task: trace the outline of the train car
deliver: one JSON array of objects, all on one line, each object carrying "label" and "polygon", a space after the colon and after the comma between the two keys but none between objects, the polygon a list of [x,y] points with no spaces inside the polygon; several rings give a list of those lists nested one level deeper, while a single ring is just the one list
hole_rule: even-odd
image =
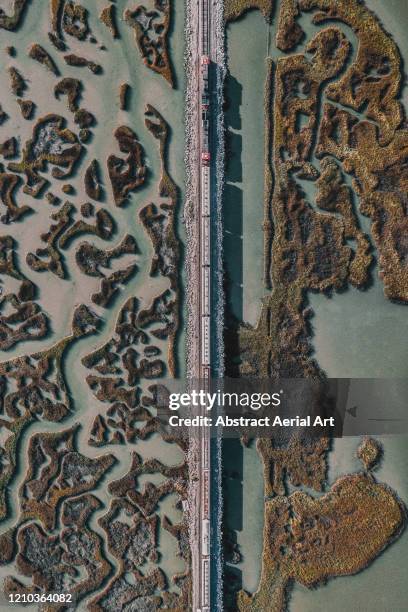
[{"label": "train car", "polygon": [[205,72],[207,76],[208,79],[208,68],[211,63],[209,56],[205,55],[204,54],[201,58],[202,71],[204,75]]},{"label": "train car", "polygon": [[202,586],[202,601],[204,605],[202,609],[207,610],[210,602],[210,593],[209,589],[210,579],[210,566],[209,559],[202,559],[202,573],[203,577]]},{"label": "train car", "polygon": [[201,171],[201,214],[205,216],[210,216],[210,169],[206,166],[202,166]]},{"label": "train car", "polygon": [[209,87],[209,68],[211,62],[209,56],[202,56],[201,61],[201,106],[203,111],[208,111],[210,106]]},{"label": "train car", "polygon": [[204,166],[209,166],[210,164],[211,159],[211,155],[209,151],[207,150],[203,150],[202,153],[202,162]]},{"label": "train car", "polygon": [[209,285],[208,281],[210,276],[210,269],[207,267],[201,269],[201,281],[203,286],[202,290],[201,301],[201,316],[203,317],[211,315],[210,308],[211,308],[210,303],[210,294]]},{"label": "train car", "polygon": [[210,366],[210,317],[204,314],[201,318],[202,334],[201,341],[202,345],[201,350],[202,353],[201,358],[201,362],[203,366]]},{"label": "train car", "polygon": [[210,538],[210,521],[207,519],[202,519],[202,554],[205,556],[209,556],[210,552],[209,540]]},{"label": "train car", "polygon": [[209,140],[209,124],[202,122],[202,140],[201,144],[202,150],[202,162],[205,167],[210,165],[211,158]]},{"label": "train car", "polygon": [[210,166],[211,157],[209,147],[209,133],[210,127],[209,123],[210,109],[209,80],[209,72],[211,61],[208,55],[203,55],[201,58],[201,81],[200,85],[201,93],[201,116],[202,138],[202,155],[201,157],[203,166]]}]

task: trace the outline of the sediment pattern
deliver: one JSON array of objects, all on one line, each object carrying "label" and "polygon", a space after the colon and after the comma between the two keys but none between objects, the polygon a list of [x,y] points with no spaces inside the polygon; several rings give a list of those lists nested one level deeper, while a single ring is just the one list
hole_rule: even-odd
[{"label": "sediment pattern", "polygon": [[370,474],[363,473],[344,476],[335,482],[328,493],[317,499],[298,491],[287,497],[276,497],[265,503],[264,552],[262,562],[262,574],[258,591],[251,596],[242,591],[238,595],[238,610],[263,611],[267,609],[276,610],[286,609],[287,589],[293,580],[309,588],[315,587],[332,577],[351,575],[363,570],[388,545],[399,535],[405,521],[405,511],[393,492],[384,485],[376,482]]},{"label": "sediment pattern", "polygon": [[[399,99],[402,75],[400,51],[372,12],[359,0],[282,0],[278,2],[225,2],[225,20],[228,24],[253,9],[260,10],[268,22],[273,14],[277,24],[275,45],[279,51],[268,58],[264,105],[265,120],[264,281],[267,292],[256,327],[240,321],[226,330],[227,371],[230,375],[266,378],[292,377],[324,379],[325,375],[314,358],[310,320],[314,312],[306,305],[310,292],[332,295],[351,285],[364,291],[370,284],[376,257],[379,276],[389,301],[408,303],[407,222],[405,158],[408,141],[404,109]],[[344,476],[320,497],[313,499],[301,492],[287,494],[288,485],[309,487],[325,492],[330,445],[329,438],[312,441],[293,436],[286,444],[258,439],[257,448],[263,462],[266,497],[262,576],[258,591],[252,595],[240,591],[236,603],[240,610],[285,610],[293,580],[311,588],[333,576],[353,574],[365,568],[401,531],[406,522],[405,511],[395,492],[376,482],[370,473]],[[367,471],[371,470],[381,452],[377,441],[365,441],[357,453]],[[362,230],[357,210],[372,222],[369,235]],[[306,181],[313,186],[314,197],[306,196]],[[311,23],[305,32],[304,21]],[[373,519],[381,513],[381,522]],[[350,40],[350,31],[357,42]]]},{"label": "sediment pattern", "polygon": [[137,6],[134,10],[126,10],[124,17],[126,21],[135,30],[135,36],[139,50],[145,64],[152,70],[162,75],[173,88],[174,80],[168,48],[168,34],[170,26],[171,14],[171,4],[170,0],[154,0],[154,6],[153,10],[148,10],[142,5]]},{"label": "sediment pattern", "polygon": [[[71,593],[73,610],[190,610],[191,597],[191,566],[186,508],[189,471],[187,461],[188,441],[168,436],[157,416],[158,392],[166,377],[178,376],[180,359],[178,336],[181,316],[180,241],[177,232],[181,190],[172,173],[182,177],[174,145],[182,128],[182,115],[171,109],[180,104],[176,75],[181,81],[182,69],[170,56],[169,43],[176,8],[170,0],[157,2],[152,10],[136,5],[121,15],[118,5],[51,0],[40,4],[17,0],[0,12],[3,43],[0,59],[5,85],[1,108],[0,185],[0,561],[3,595]],[[46,600],[39,608],[50,612],[68,609],[66,604]],[[177,24],[182,23],[183,3],[177,5]],[[172,129],[178,136],[169,141]]]},{"label": "sediment pattern", "polygon": [[254,9],[260,10],[265,19],[269,21],[271,18],[275,2],[275,0],[225,0],[224,5],[224,13],[225,21],[227,22],[235,20],[243,15],[248,11]]},{"label": "sediment pattern", "polygon": [[[297,53],[279,59],[267,78],[274,79],[273,101],[265,100],[266,130],[273,133],[268,154],[267,186],[265,219],[267,226],[265,247],[270,267],[266,272],[266,280],[273,293],[264,304],[257,330],[243,329],[240,333],[242,371],[254,375],[318,375],[318,367],[311,358],[307,318],[312,314],[303,308],[307,291],[331,292],[343,289],[348,283],[364,288],[369,281],[372,258],[370,240],[359,227],[352,203],[355,196],[361,212],[372,220],[371,237],[379,256],[379,266],[385,294],[389,299],[408,302],[408,272],[403,236],[407,220],[403,194],[406,188],[404,167],[405,149],[408,143],[408,132],[403,125],[403,110],[398,98],[401,78],[400,69],[401,60],[396,45],[384,32],[375,17],[360,4],[338,3],[305,1],[281,3],[276,44],[282,51],[290,52],[304,36],[295,17],[302,11],[311,12],[312,23],[325,25],[305,45],[303,54]],[[341,28],[341,22],[351,27],[359,40],[358,50],[351,59],[351,46]],[[302,181],[314,181],[317,189],[315,206],[308,202],[302,188]],[[361,120],[353,111],[358,112],[367,105],[366,118]],[[352,176],[353,195],[344,178],[346,174]],[[261,337],[265,339],[263,352],[252,348],[261,344]],[[324,111],[318,114],[321,103]]]}]

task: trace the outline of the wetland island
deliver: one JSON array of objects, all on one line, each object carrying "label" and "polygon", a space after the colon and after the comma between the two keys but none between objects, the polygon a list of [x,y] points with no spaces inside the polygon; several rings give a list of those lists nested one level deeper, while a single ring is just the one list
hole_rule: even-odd
[{"label": "wetland island", "polygon": [[[156,418],[158,385],[163,378],[183,375],[185,365],[181,320],[183,287],[181,210],[184,187],[183,147],[183,54],[184,2],[156,1],[150,3],[43,1],[20,0],[0,3],[2,97],[1,102],[0,368],[1,430],[0,516],[1,609],[18,609],[27,601],[43,610],[191,610],[191,566],[186,507],[189,476],[186,439],[169,437]],[[70,602],[54,595],[70,594]]]},{"label": "wetland island", "polygon": [[[330,378],[406,379],[406,305],[408,301],[406,148],[408,144],[404,59],[407,49],[402,30],[395,25],[408,17],[405,4],[349,0],[224,1],[226,68],[224,86],[225,154],[224,223],[225,321],[224,342],[226,375],[235,378]],[[404,425],[399,435],[341,439],[301,437],[225,440],[222,451],[224,506],[222,512],[224,561],[223,600],[224,610],[257,611],[394,610],[404,610],[407,594],[404,580],[408,542],[405,533],[408,481],[400,470],[408,463]],[[392,417],[392,400],[382,407],[381,418]]]}]

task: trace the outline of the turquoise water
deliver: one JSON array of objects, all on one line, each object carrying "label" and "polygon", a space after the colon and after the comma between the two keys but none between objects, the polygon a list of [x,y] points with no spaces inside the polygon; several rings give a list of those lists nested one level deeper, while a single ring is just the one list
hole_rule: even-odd
[{"label": "turquoise water", "polygon": [[223,468],[225,481],[224,490],[226,497],[226,526],[234,531],[239,551],[242,556],[240,563],[236,564],[229,564],[233,572],[238,574],[245,590],[251,592],[256,591],[260,577],[261,561],[263,546],[263,523],[264,489],[262,464],[258,453],[253,442],[249,447],[243,447],[238,440],[234,440],[232,445],[230,440],[225,443]]},{"label": "turquoise water", "polygon": [[225,119],[228,132],[227,141],[227,160],[225,197],[224,201],[225,219],[225,251],[227,268],[232,278],[232,309],[237,318],[255,325],[258,317],[261,299],[264,294],[262,273],[263,249],[263,204],[264,182],[264,116],[263,107],[266,70],[265,58],[267,53],[268,27],[258,11],[248,13],[244,18],[227,27],[226,41],[229,76],[226,87],[226,96],[229,103]]},{"label": "turquoise water", "polygon": [[[224,204],[225,254],[226,267],[231,280],[228,304],[230,309],[237,318],[255,325],[260,311],[261,300],[264,294],[263,277],[263,248],[264,140],[264,89],[266,73],[266,59],[269,28],[258,11],[254,11],[227,27],[226,36],[227,58],[229,76],[226,82],[227,107],[225,121],[228,132],[226,150],[227,160]],[[251,592],[256,590],[260,575],[263,538],[263,477],[260,459],[255,447],[238,450],[241,469],[239,482],[229,481],[227,492],[235,491],[233,507],[234,516],[227,517],[227,523],[234,530],[242,561],[233,567],[245,589]],[[232,457],[230,463],[227,459],[224,469],[233,468],[236,458]]]},{"label": "turquoise water", "polygon": [[[392,303],[384,296],[382,283],[378,276],[378,266],[372,270],[372,285],[366,292],[352,288],[329,299],[322,295],[309,295],[309,301],[315,314],[312,320],[314,333],[313,344],[318,362],[329,376],[346,377],[363,377],[396,378],[408,376],[408,367],[406,345],[406,336],[402,331],[407,329],[408,308],[403,305]],[[408,6],[405,0],[367,0],[366,5],[376,14],[387,32],[391,33],[400,50],[402,57],[408,60],[408,41],[406,35],[406,25],[408,21]],[[369,234],[370,220],[359,215],[361,225]],[[405,75],[402,100],[406,105],[408,101],[407,79]]]},{"label": "turquoise water", "polygon": [[[375,269],[373,273],[373,284],[368,291],[362,292],[352,289],[329,300],[321,295],[311,295],[310,302],[315,313],[312,322],[315,335],[313,342],[316,357],[323,368],[330,376],[391,378],[407,377],[408,373],[406,332],[408,311],[406,306],[391,303],[384,296],[382,284]],[[294,612],[326,612],[328,601],[333,612],[340,612],[347,609],[359,612],[402,612],[406,610],[408,593],[407,576],[408,535],[407,531],[366,570],[351,578],[337,578],[315,591],[311,591],[299,586],[295,587],[289,608]],[[384,448],[384,459],[375,477],[391,486],[404,502],[408,504],[408,435],[397,435],[380,438]],[[392,34],[400,49],[403,58],[408,59],[408,43],[406,35],[406,26],[408,19],[408,4],[403,0],[367,0],[366,5],[376,13],[386,30]],[[360,468],[354,454],[359,442],[354,437],[336,441],[330,457],[330,481],[343,474]],[[407,105],[408,95],[405,77],[405,86],[402,92],[402,100]],[[370,222],[362,218],[362,224],[365,229]]]},{"label": "turquoise water", "polygon": [[[1,525],[1,532],[16,522],[18,510],[18,489],[24,478],[28,439],[35,432],[65,430],[75,423],[82,424],[78,436],[78,449],[86,455],[93,457],[110,452],[116,456],[118,462],[94,491],[104,506],[92,515],[91,527],[103,537],[104,533],[96,521],[106,513],[111,500],[106,483],[124,476],[130,468],[130,450],[136,450],[144,457],[156,457],[169,465],[178,464],[184,459],[178,445],[166,443],[156,435],[134,446],[117,446],[100,449],[88,446],[89,430],[96,413],[106,414],[107,404],[100,404],[93,395],[84,379],[88,373],[81,363],[81,358],[107,341],[112,335],[119,310],[129,296],[135,295],[141,299],[142,307],[148,307],[153,297],[168,286],[168,279],[150,278],[149,273],[153,251],[151,242],[139,220],[139,212],[143,206],[158,199],[159,162],[158,143],[144,125],[144,113],[147,102],[156,107],[170,125],[169,170],[180,190],[177,228],[184,241],[181,219],[185,175],[183,162],[184,144],[184,79],[183,64],[184,42],[184,1],[176,0],[173,12],[174,23],[170,44],[174,68],[177,76],[177,89],[173,91],[160,75],[153,73],[143,65],[132,30],[119,19],[120,39],[114,40],[97,18],[102,8],[96,0],[88,0],[86,5],[91,15],[91,28],[98,41],[106,45],[107,51],[99,51],[98,46],[70,39],[71,49],[103,64],[104,72],[100,75],[90,75],[85,68],[81,70],[67,67],[58,53],[52,47],[47,37],[49,3],[29,4],[23,27],[15,34],[2,30],[2,46],[0,52],[0,65],[3,75],[5,66],[16,65],[29,80],[27,96],[38,104],[37,118],[53,111],[67,117],[69,127],[73,128],[72,118],[66,108],[66,100],[56,101],[52,94],[55,78],[28,58],[26,50],[30,43],[37,42],[49,50],[64,76],[82,77],[84,82],[83,106],[94,113],[98,121],[79,175],[72,180],[77,192],[74,203],[78,205],[87,200],[83,191],[82,176],[87,163],[95,157],[100,160],[104,184],[107,194],[104,205],[115,218],[117,229],[114,239],[109,243],[91,237],[91,241],[103,248],[113,248],[128,231],[135,236],[141,252],[138,258],[139,269],[133,280],[124,288],[110,310],[94,308],[105,320],[99,334],[76,342],[67,352],[65,366],[68,386],[74,398],[74,413],[62,424],[36,422],[23,433],[19,449],[20,470],[10,488],[12,516]],[[46,348],[69,333],[74,305],[84,302],[90,305],[90,295],[100,283],[80,274],[74,260],[77,242],[65,254],[72,278],[64,282],[50,274],[35,273],[25,265],[26,250],[33,250],[33,239],[49,228],[49,214],[56,211],[43,200],[33,200],[20,193],[19,197],[31,205],[35,211],[29,221],[7,226],[7,233],[14,234],[21,245],[20,260],[22,271],[39,285],[39,302],[53,321],[53,335],[43,341],[21,343],[15,351],[0,354],[2,360]],[[114,205],[106,169],[106,156],[118,150],[112,132],[120,125],[130,125],[137,134],[145,150],[149,179],[146,187],[136,192],[127,206],[119,209]],[[164,532],[159,543],[160,565],[170,580],[173,573],[184,570],[184,563],[177,555],[177,542],[168,532]],[[14,132],[23,144],[31,134],[32,124],[22,121],[12,96],[3,96],[2,105],[10,116],[2,129],[5,138]],[[119,84],[126,81],[132,86],[128,112],[120,111],[118,105]],[[160,516],[167,514],[175,522],[180,521],[180,513],[174,509],[174,496],[168,496],[159,507]],[[184,335],[180,334],[177,348],[181,375],[184,371],[185,356]],[[3,50],[8,45],[15,45],[18,50],[16,58],[10,59]],[[119,18],[130,3],[120,0],[116,4]],[[8,566],[1,569],[0,579],[16,571],[14,567]],[[62,182],[55,181],[50,190],[59,195]],[[105,549],[106,557],[114,564],[114,560]],[[33,64],[40,77],[34,78]],[[165,349],[164,343],[158,341],[158,345]]]},{"label": "turquoise water", "polygon": [[[260,567],[259,560],[262,556],[263,544],[263,517],[260,521],[260,509],[263,508],[264,496],[264,487],[262,462],[253,443],[249,448],[245,448],[243,453],[243,529],[238,535],[237,541],[243,554],[242,562],[238,567],[242,566],[243,583],[243,587],[250,592],[256,591],[259,582],[260,574]],[[254,560],[259,561],[254,564]]]},{"label": "turquoise water", "polygon": [[[296,584],[293,590],[289,608],[291,612],[326,612],[329,604],[332,612],[341,612],[348,610],[355,612],[405,612],[408,594],[407,573],[408,535],[405,533],[396,541],[365,570],[352,577],[342,577],[331,580],[325,585],[312,591]],[[378,480],[386,483],[398,492],[400,498],[406,503],[408,502],[408,436],[390,436],[376,437],[382,442],[385,457],[375,475]],[[329,483],[344,474],[359,470],[361,466],[355,455],[359,442],[359,438],[347,438],[335,441],[333,450],[330,457]]]},{"label": "turquoise water", "polygon": [[[229,127],[232,157],[227,168],[227,184],[225,204],[227,237],[225,243],[227,268],[232,278],[231,309],[240,319],[255,324],[259,313],[260,300],[263,295],[263,173],[264,151],[263,97],[268,34],[268,27],[258,12],[254,11],[227,27],[228,68],[232,77],[227,83],[227,94],[235,103],[226,110],[226,123]],[[405,336],[407,311],[406,307],[392,303],[384,297],[382,285],[374,268],[372,286],[365,292],[351,289],[330,299],[316,294],[308,296],[315,315],[312,319],[314,356],[329,376],[389,378],[407,377],[408,371]],[[331,580],[326,586],[310,591],[298,585],[294,587],[289,609],[295,612],[326,612],[329,606],[335,612],[349,609],[358,612],[405,611],[408,592],[406,562],[408,551],[408,537],[405,533],[366,570],[355,576]],[[261,465],[253,448],[242,453],[242,514],[236,536],[243,558],[237,569],[241,572],[242,586],[250,592],[256,590],[260,574],[262,547],[263,505]],[[386,482],[397,491],[403,501],[408,502],[408,436],[381,437],[384,448],[384,459],[376,474],[378,480]],[[408,59],[408,41],[406,35],[408,4],[403,0],[368,0],[367,4],[382,20],[387,30],[392,32],[404,56]],[[359,440],[354,437],[335,441],[330,457],[329,482],[344,474],[359,470],[361,466],[355,456]],[[270,28],[270,55],[274,60],[281,55],[273,46],[275,25]],[[301,23],[309,34],[314,28],[310,23],[310,16],[304,16]],[[362,227],[369,232],[370,220],[360,217]],[[313,187],[305,181],[308,196],[313,200]],[[407,86],[403,90],[403,99],[408,100]]]},{"label": "turquoise water", "polygon": [[383,288],[374,271],[375,279],[373,286],[369,290],[362,292],[353,288],[330,299],[316,294],[309,296],[309,301],[315,313],[311,321],[314,333],[312,343],[315,349],[315,357],[328,376],[336,377],[376,377],[381,378],[404,377],[408,376],[408,363],[406,357],[406,338],[402,331],[406,329],[407,307],[392,303],[384,297]]}]

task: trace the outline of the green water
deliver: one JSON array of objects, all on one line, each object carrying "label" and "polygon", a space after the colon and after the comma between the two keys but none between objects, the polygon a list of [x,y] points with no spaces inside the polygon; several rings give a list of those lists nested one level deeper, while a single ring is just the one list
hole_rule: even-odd
[{"label": "green water", "polygon": [[[309,300],[315,314],[312,323],[315,336],[313,341],[316,359],[329,376],[348,377],[406,377],[408,373],[408,365],[406,357],[406,336],[408,311],[406,306],[392,303],[384,297],[382,281],[378,278],[378,268],[373,269],[373,285],[366,291],[350,290],[329,300],[322,295],[311,295]],[[387,32],[391,33],[400,50],[402,56],[406,61],[408,57],[408,43],[406,35],[406,25],[408,21],[408,4],[403,0],[392,0],[385,2],[381,0],[367,0],[366,5],[377,15]],[[403,92],[403,101],[406,105],[408,98],[406,83]],[[363,227],[368,229],[370,221],[360,217]]]},{"label": "green water", "polygon": [[[229,74],[226,89],[227,103],[231,97],[226,113],[226,123],[228,127],[227,150],[229,154],[225,203],[225,226],[227,234],[225,241],[226,266],[230,279],[230,308],[239,319],[255,324],[257,319],[263,288],[263,179],[264,143],[263,98],[268,28],[260,14],[255,10],[228,27],[226,37]],[[318,362],[329,376],[389,378],[407,377],[408,371],[406,352],[406,307],[392,303],[384,297],[382,285],[374,268],[372,286],[365,292],[351,289],[330,299],[320,295],[310,295],[309,300],[314,312],[312,323],[314,335],[312,342]],[[408,551],[408,537],[406,532],[366,570],[356,576],[330,580],[328,585],[312,591],[295,585],[289,609],[296,612],[326,611],[329,607],[337,612],[349,609],[358,612],[405,611],[408,592],[406,562]],[[242,562],[235,567],[243,587],[252,593],[257,588],[261,568],[263,511],[261,465],[253,448],[242,452],[241,507],[235,509],[231,519],[242,556]],[[408,502],[408,437],[395,435],[381,438],[384,448],[384,459],[375,477],[393,487],[403,501]],[[408,5],[405,0],[370,0],[366,3],[382,20],[387,30],[392,32],[404,56],[408,59],[408,42],[405,28],[408,18]],[[359,439],[347,438],[335,441],[330,457],[329,483],[339,476],[361,469],[355,454]],[[282,55],[274,46],[275,23],[270,28],[270,56],[275,59]],[[226,499],[236,499],[238,485],[227,479]],[[309,35],[316,30],[308,15],[300,17],[302,25]],[[313,203],[314,186],[306,181],[302,185]],[[370,232],[370,220],[359,216],[364,231]],[[355,47],[355,38],[347,27],[343,29]],[[408,100],[406,85],[403,91],[403,99]]]},{"label": "green water", "polygon": [[[92,308],[105,320],[100,332],[93,337],[80,339],[66,353],[65,370],[68,386],[73,396],[73,415],[61,424],[36,422],[24,432],[19,447],[20,468],[10,489],[11,517],[1,525],[1,532],[16,522],[18,510],[18,489],[25,476],[27,441],[34,432],[65,430],[75,423],[82,424],[78,436],[78,450],[91,457],[111,452],[118,459],[116,464],[94,491],[104,505],[91,516],[90,525],[102,538],[105,534],[96,521],[106,513],[112,498],[107,491],[107,483],[125,475],[130,468],[131,450],[135,450],[144,458],[155,457],[169,465],[179,464],[184,458],[178,446],[166,443],[156,434],[134,445],[116,446],[99,449],[88,446],[89,429],[97,412],[105,414],[108,405],[96,400],[84,379],[89,372],[81,365],[81,358],[104,343],[112,336],[118,312],[129,296],[137,295],[143,308],[148,307],[155,296],[168,287],[168,279],[150,278],[149,273],[153,251],[151,242],[139,220],[139,212],[144,205],[158,201],[159,160],[158,143],[143,124],[145,107],[148,102],[160,112],[171,127],[169,154],[169,170],[180,190],[177,227],[182,240],[184,235],[181,217],[184,188],[184,77],[183,64],[184,42],[184,1],[175,0],[170,50],[176,75],[177,89],[173,91],[160,75],[153,73],[143,65],[132,30],[119,18],[120,39],[114,40],[104,25],[96,18],[102,8],[98,1],[90,0],[85,4],[90,11],[90,26],[99,43],[105,43],[106,51],[99,51],[99,44],[79,43],[68,36],[71,50],[103,64],[103,74],[91,75],[87,70],[67,67],[47,38],[49,2],[30,4],[22,27],[15,34],[2,30],[2,43],[0,53],[0,68],[3,75],[6,66],[15,65],[28,79],[27,97],[37,103],[37,118],[51,112],[62,114],[68,119],[68,127],[75,129],[71,115],[66,109],[66,98],[56,101],[51,91],[57,80],[27,56],[26,50],[30,43],[37,42],[50,52],[64,76],[83,78],[84,90],[81,106],[95,113],[97,123],[78,177],[72,178],[78,194],[71,199],[77,205],[87,200],[81,178],[87,164],[95,157],[100,161],[103,181],[107,196],[103,204],[111,213],[118,225],[113,241],[107,242],[92,237],[84,237],[102,248],[113,248],[128,231],[135,236],[140,250],[137,274],[120,292],[111,309]],[[65,281],[49,273],[34,273],[25,263],[26,252],[38,246],[32,239],[46,230],[50,223],[49,215],[56,211],[44,200],[22,196],[35,212],[29,220],[7,226],[7,233],[14,235],[21,246],[19,261],[22,271],[39,286],[39,304],[49,315],[53,324],[51,336],[45,340],[21,343],[12,351],[0,355],[1,361],[17,356],[44,349],[70,333],[71,317],[75,305],[84,302],[91,306],[90,295],[99,287],[99,281],[82,275],[73,259],[80,239],[64,252],[72,277]],[[120,125],[128,125],[135,131],[144,147],[149,174],[147,185],[133,194],[127,206],[119,208],[114,205],[106,165],[107,155],[119,152],[112,132]],[[1,103],[10,117],[1,129],[5,138],[14,133],[24,143],[31,134],[33,124],[22,121],[12,96],[5,96]],[[160,565],[170,581],[173,574],[184,569],[184,563],[177,555],[177,541],[166,531],[159,541]],[[119,111],[118,100],[119,84],[127,81],[132,88],[128,112]],[[167,514],[175,522],[180,521],[180,513],[174,509],[174,496],[169,496],[160,504],[159,515]],[[181,376],[184,371],[185,353],[184,336],[180,333],[177,350]],[[4,50],[7,45],[15,45],[18,50],[16,58],[9,58]],[[129,5],[125,0],[116,2],[118,18]],[[53,181],[51,191],[62,197],[61,186],[64,182]],[[1,569],[0,579],[15,572],[14,567],[7,566]],[[157,344],[165,354],[167,344],[158,340]],[[114,560],[105,549],[104,553],[114,566]]]},{"label": "green water", "polygon": [[[341,612],[348,610],[355,612],[405,612],[408,593],[407,580],[408,574],[407,569],[408,539],[406,531],[402,536],[396,541],[365,570],[352,577],[341,577],[330,580],[327,584],[314,590],[310,590],[296,584],[291,596],[289,609],[293,612],[326,612],[329,605],[332,612]],[[375,474],[378,481],[386,483],[396,491],[404,503],[408,503],[408,436],[388,436],[377,437],[383,445],[384,459]],[[343,474],[360,470],[361,466],[355,455],[359,442],[359,438],[347,438],[335,441],[333,450],[331,454],[329,478],[330,483]]]},{"label": "green water", "polygon": [[225,482],[224,490],[226,498],[226,510],[225,519],[228,529],[233,530],[242,559],[238,564],[228,564],[229,568],[238,576],[243,588],[251,592],[257,589],[260,576],[260,562],[263,546],[263,523],[264,489],[262,465],[260,458],[253,443],[248,447],[241,446],[238,440],[225,442],[223,467]]},{"label": "green water", "polygon": [[[263,246],[264,140],[264,92],[269,28],[258,11],[254,11],[227,27],[226,40],[228,75],[226,82],[227,109],[225,116],[227,131],[226,153],[227,157],[224,205],[224,240],[225,264],[231,282],[227,299],[227,308],[240,320],[256,325],[264,292],[263,279]],[[253,446],[247,449],[237,449],[240,467],[240,479],[228,479],[225,495],[229,499],[232,492],[231,516],[227,517],[227,523],[234,533],[243,560],[232,568],[243,588],[251,592],[256,590],[260,575],[263,538],[263,477],[261,463],[256,450]],[[234,468],[237,456],[226,458],[224,469]]]},{"label": "green water", "polygon": [[[407,377],[408,369],[406,345],[407,307],[392,303],[384,297],[383,287],[375,269],[373,273],[373,284],[368,291],[362,292],[352,289],[329,300],[316,294],[310,297],[310,302],[315,313],[312,322],[315,335],[313,342],[316,358],[328,375],[342,377],[366,377],[391,378]],[[327,610],[328,601],[333,612],[339,612],[347,609],[359,612],[404,612],[407,608],[408,587],[407,578],[408,533],[405,533],[366,570],[351,578],[337,578],[316,591],[310,591],[299,586],[295,587],[290,607],[293,612],[322,612]],[[397,435],[380,438],[384,448],[384,459],[375,477],[391,486],[404,502],[408,503],[408,435]],[[366,4],[380,19],[387,32],[391,32],[400,49],[403,59],[408,58],[408,43],[406,35],[406,25],[408,21],[408,4],[403,0],[367,0]],[[354,452],[359,442],[354,437],[336,441],[330,457],[330,473],[331,481],[340,475],[359,468]],[[402,99],[406,106],[408,99],[406,83],[402,93]],[[362,225],[366,228],[369,221],[362,219]]]},{"label": "green water", "polygon": [[242,531],[238,533],[237,541],[243,553],[243,559],[241,564],[243,577],[243,587],[251,592],[256,590],[259,581],[260,573],[259,563],[252,563],[253,559],[259,559],[262,553],[263,543],[263,517],[260,517],[260,509],[263,508],[264,492],[263,474],[262,465],[259,455],[254,445],[244,449],[243,454],[244,459],[243,464],[243,527]]},{"label": "green water", "polygon": [[229,105],[225,117],[227,129],[227,159],[224,207],[225,247],[226,266],[232,282],[231,293],[231,309],[239,319],[255,324],[258,317],[261,299],[264,294],[262,274],[263,248],[263,232],[262,227],[263,213],[264,171],[263,163],[264,149],[264,119],[263,106],[266,71],[265,59],[267,51],[268,27],[259,12],[251,12],[244,18],[227,27],[226,42],[229,74],[226,83],[226,96]]}]

